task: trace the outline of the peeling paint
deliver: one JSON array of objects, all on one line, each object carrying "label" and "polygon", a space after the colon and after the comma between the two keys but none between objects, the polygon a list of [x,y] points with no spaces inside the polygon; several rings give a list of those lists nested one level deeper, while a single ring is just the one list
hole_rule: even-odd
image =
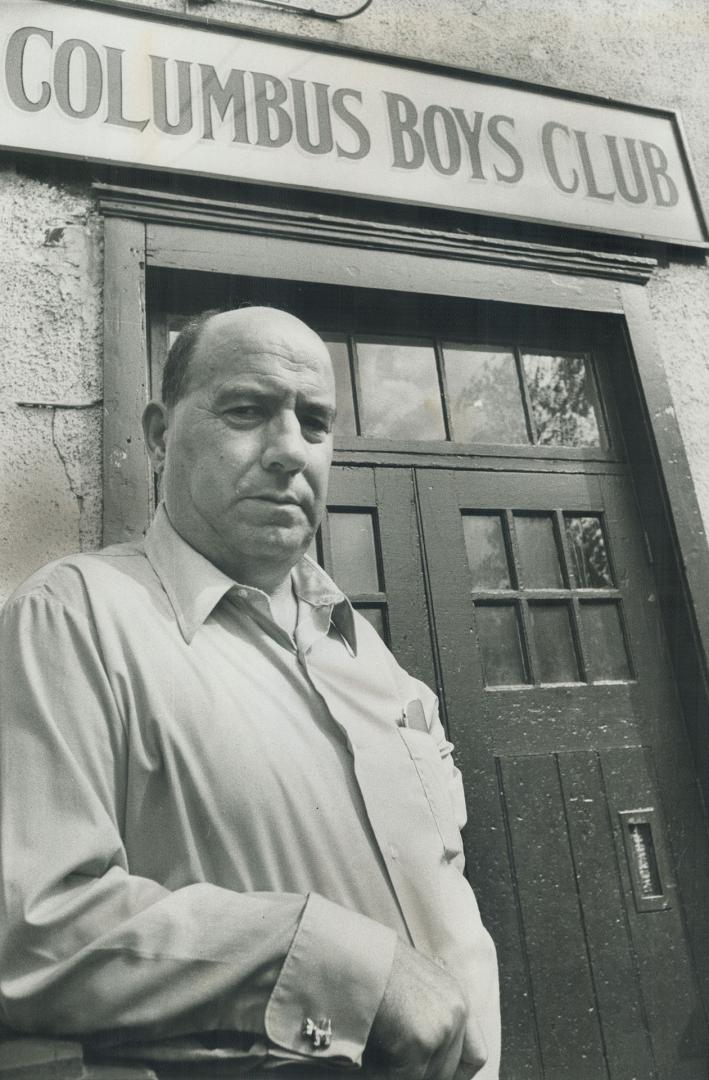
[{"label": "peeling paint", "polygon": [[63,238],[64,234],[64,227],[54,227],[49,228],[45,231],[44,246],[57,246]]},{"label": "peeling paint", "polygon": [[549,275],[550,284],[556,289],[561,289],[567,292],[581,293],[583,291],[583,287],[579,282],[573,281],[567,277],[558,277],[554,275]]}]

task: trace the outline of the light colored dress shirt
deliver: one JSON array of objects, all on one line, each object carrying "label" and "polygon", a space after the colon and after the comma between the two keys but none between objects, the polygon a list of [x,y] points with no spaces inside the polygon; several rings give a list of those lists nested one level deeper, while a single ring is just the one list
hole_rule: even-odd
[{"label": "light colored dress shirt", "polygon": [[[266,593],[233,582],[179,537],[161,506],[144,541],[62,559],[35,574],[11,597],[2,614],[0,665],[0,1019],[13,1030],[77,1035],[120,1044],[149,1058],[243,1053],[249,1063],[287,1059],[358,1065],[387,982],[397,935],[450,969],[467,994],[470,1013],[463,1058],[473,1063],[489,1057],[479,1077],[492,1080],[498,1075],[499,1016],[495,954],[465,877],[459,827],[466,819],[461,785],[430,689],[403,672],[375,632],[312,559],[304,557],[292,573],[299,617],[293,638],[273,621]],[[331,1021],[331,1043],[316,1048],[303,1023]],[[194,1033],[215,1033],[210,1046],[183,1037]]]}]

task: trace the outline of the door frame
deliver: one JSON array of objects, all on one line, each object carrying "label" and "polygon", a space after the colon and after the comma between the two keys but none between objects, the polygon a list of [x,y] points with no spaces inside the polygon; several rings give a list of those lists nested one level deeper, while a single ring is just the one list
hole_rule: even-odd
[{"label": "door frame", "polygon": [[[103,534],[105,543],[138,538],[144,531],[155,499],[151,472],[141,435],[140,417],[149,394],[150,362],[146,306],[150,272],[157,270],[258,277],[415,293],[597,314],[616,319],[631,373],[634,420],[633,440],[629,448],[641,516],[652,555],[675,672],[700,781],[709,799],[709,547],[644,288],[658,263],[653,258],[470,235],[369,220],[96,184],[93,190],[104,222],[104,489]],[[336,464],[375,465],[377,456],[364,451],[336,450]],[[395,453],[385,455],[388,464],[411,464],[410,459]],[[437,464],[450,468],[450,459],[440,456]]]}]

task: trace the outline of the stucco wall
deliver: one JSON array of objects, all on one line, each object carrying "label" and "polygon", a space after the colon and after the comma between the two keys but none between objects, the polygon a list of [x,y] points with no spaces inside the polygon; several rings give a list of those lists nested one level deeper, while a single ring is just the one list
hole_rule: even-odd
[{"label": "stucco wall", "polygon": [[[42,562],[76,548],[97,546],[100,532],[100,450],[101,260],[101,231],[87,191],[37,182],[15,172],[6,155],[0,165],[0,273],[4,287],[1,319],[0,440],[3,464],[0,492],[0,595]],[[435,0],[375,0],[361,16],[338,24],[228,0],[200,4],[186,0],[144,0],[146,5],[394,52],[681,111],[705,204],[709,206],[709,69],[706,59],[709,42],[709,6],[705,0]],[[709,413],[709,270],[700,262],[675,259],[660,269],[648,287],[655,326],[705,522],[709,525],[709,455],[706,448]],[[318,0],[322,9],[342,12],[357,7],[357,0]],[[54,404],[48,409],[19,402]]]},{"label": "stucco wall", "polygon": [[0,170],[0,280],[2,284],[0,327],[0,449],[2,460],[0,488],[0,592],[6,593],[35,567],[63,553],[82,547],[98,546],[100,538],[101,488],[100,406],[101,384],[101,295],[102,255],[100,223],[85,192],[71,192],[18,175],[10,166]]}]

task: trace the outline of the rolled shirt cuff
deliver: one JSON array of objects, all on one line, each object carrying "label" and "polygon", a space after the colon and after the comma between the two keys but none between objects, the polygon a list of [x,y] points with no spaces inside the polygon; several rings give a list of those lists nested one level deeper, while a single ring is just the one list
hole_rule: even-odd
[{"label": "rolled shirt cuff", "polygon": [[333,903],[316,893],[310,893],[299,924],[266,1008],[265,1028],[268,1039],[276,1046],[296,1054],[330,1063],[359,1065],[375,1017],[380,1005],[390,975],[397,938],[393,930],[367,917]]}]

